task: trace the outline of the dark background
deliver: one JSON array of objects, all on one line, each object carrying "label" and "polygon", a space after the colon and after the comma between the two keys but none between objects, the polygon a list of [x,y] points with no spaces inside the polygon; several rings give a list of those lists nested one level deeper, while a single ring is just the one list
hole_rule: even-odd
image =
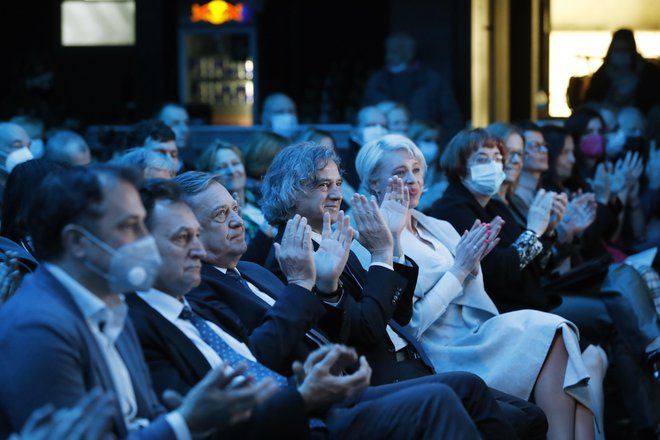
[{"label": "dark background", "polygon": [[[369,73],[383,65],[383,42],[388,32],[407,31],[417,40],[419,60],[448,77],[452,84],[464,117],[470,119],[470,2],[463,0],[408,0],[337,2],[310,0],[252,0],[258,36],[259,92],[261,97],[275,91],[287,93],[298,103],[300,122],[350,122],[360,104],[364,83]],[[136,0],[136,43],[135,47],[65,48],[60,45],[60,0],[42,0],[37,3],[25,1],[1,2],[0,11],[3,62],[0,71],[0,121],[19,113],[35,113],[52,126],[72,117],[78,119],[82,126],[101,123],[122,124],[151,116],[164,101],[179,101],[178,86],[177,52],[179,11],[188,7],[190,0]],[[518,27],[512,35],[512,55],[528,57],[528,29]],[[529,95],[512,89],[512,115],[523,118],[528,110]],[[50,88],[42,89],[28,86],[26,80],[47,76],[51,72]],[[512,83],[519,84],[529,82],[522,69],[512,69]],[[513,6],[512,13],[524,17],[525,11]],[[512,0],[512,6],[528,3],[522,0]]]}]

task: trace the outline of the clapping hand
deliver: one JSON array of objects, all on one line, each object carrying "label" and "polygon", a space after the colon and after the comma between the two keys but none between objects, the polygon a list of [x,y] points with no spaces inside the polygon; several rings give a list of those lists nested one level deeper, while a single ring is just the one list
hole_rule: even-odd
[{"label": "clapping hand", "polygon": [[162,399],[172,408],[177,408],[183,417],[189,429],[194,436],[211,435],[215,430],[226,428],[249,418],[254,407],[266,400],[276,392],[278,387],[273,379],[267,378],[256,384],[252,376],[241,377],[247,368],[245,364],[240,365],[235,369],[228,373],[227,365],[223,363],[207,373],[196,386],[192,388],[184,398],[178,393],[172,390],[166,390]]},{"label": "clapping hand", "polygon": [[114,399],[111,393],[103,393],[98,389],[94,389],[87,394],[73,407],[56,410],[52,404],[48,404],[34,411],[25,423],[20,434],[11,436],[9,440],[73,440],[96,439],[113,439],[112,426],[115,410]]},{"label": "clapping hand", "polygon": [[458,280],[462,284],[469,273],[476,274],[479,269],[480,261],[501,241],[497,237],[503,225],[503,220],[498,216],[493,221],[493,225],[486,223],[482,223],[477,219],[470,230],[463,233],[456,247],[454,263],[450,271]]},{"label": "clapping hand", "polygon": [[577,196],[569,203],[564,216],[558,228],[560,235],[560,241],[565,242],[572,241],[575,236],[579,235],[591,225],[595,220],[597,212],[597,205],[594,193],[585,193]]},{"label": "clapping hand", "polygon": [[325,212],[323,218],[322,236],[320,245],[314,256],[316,271],[316,285],[319,290],[327,293],[336,291],[338,287],[338,281],[340,276],[344,269],[350,253],[350,248],[353,237],[353,230],[350,225],[350,218],[344,215],[343,211],[339,211],[338,217],[335,226],[335,231],[332,232],[330,214]]},{"label": "clapping hand", "polygon": [[353,211],[353,217],[357,225],[359,242],[371,253],[372,258],[372,262],[380,262],[391,265],[393,264],[393,248],[394,244],[392,235],[379,209],[374,195],[368,201],[365,196],[356,193],[353,197],[351,204]]},{"label": "clapping hand", "polygon": [[595,174],[593,179],[587,179],[587,181],[590,185],[595,195],[597,202],[604,205],[609,203],[611,192],[610,178],[611,164],[599,163],[596,168]]},{"label": "clapping hand", "polygon": [[6,301],[15,291],[20,283],[22,278],[22,274],[19,268],[18,254],[13,251],[6,251],[4,254],[4,260],[0,262],[0,304]]},{"label": "clapping hand", "polygon": [[547,192],[541,188],[537,193],[529,209],[527,219],[527,229],[533,231],[537,237],[543,235],[548,227],[550,220],[552,208],[554,201],[554,192]]},{"label": "clapping hand", "polygon": [[546,231],[553,231],[562,220],[565,214],[566,209],[568,204],[568,198],[567,194],[563,193],[555,193],[555,194],[551,210],[551,215],[550,220]]},{"label": "clapping hand", "polygon": [[[322,347],[310,354],[304,364],[296,361],[293,365],[293,370],[299,384],[298,389],[309,411],[317,411],[325,409],[332,404],[349,398],[369,386],[372,371],[364,356],[358,356],[354,349],[339,345],[328,345]],[[351,374],[340,375],[346,366],[357,364],[359,368]]]},{"label": "clapping hand", "polygon": [[286,226],[282,239],[281,244],[274,243],[276,257],[283,273],[290,284],[296,284],[309,290],[313,289],[316,279],[316,274],[314,262],[313,246],[311,236],[312,232],[306,218],[296,214],[293,218],[288,220]]}]

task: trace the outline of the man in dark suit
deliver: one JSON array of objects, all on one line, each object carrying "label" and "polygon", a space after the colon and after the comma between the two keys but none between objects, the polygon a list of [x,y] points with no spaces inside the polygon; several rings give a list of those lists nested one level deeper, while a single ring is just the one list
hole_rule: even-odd
[{"label": "man in dark suit", "polygon": [[3,354],[0,366],[0,434],[18,431],[34,410],[48,403],[58,407],[72,406],[93,388],[112,392],[116,398],[112,403],[114,414],[113,433],[121,438],[188,439],[191,434],[212,433],[217,427],[226,426],[248,414],[260,398],[272,393],[272,386],[262,396],[257,384],[234,388],[226,383],[234,376],[221,370],[212,370],[184,400],[178,409],[166,414],[151,389],[151,381],[133,326],[125,320],[126,308],[121,294],[141,286],[148,287],[153,280],[160,264],[157,250],[143,223],[145,213],[134,185],[134,177],[129,172],[108,167],[72,168],[48,177],[41,186],[30,219],[30,228],[36,254],[43,263],[34,273],[26,277],[14,296],[0,310],[0,350]]},{"label": "man in dark suit", "polygon": [[[259,363],[250,349],[251,342],[230,310],[200,305],[198,301],[186,298],[185,294],[200,281],[201,259],[206,253],[200,241],[201,227],[190,208],[178,198],[176,182],[164,181],[149,182],[140,190],[147,210],[147,225],[154,235],[163,263],[152,289],[130,297],[131,313],[156,384],[156,389],[175,387],[182,391],[191,386],[210,368],[224,361],[235,368],[237,362],[247,362],[250,375],[273,377],[283,387],[275,396],[256,409],[248,422],[236,426],[234,432],[222,432],[222,437],[261,438],[305,438],[308,434],[307,427],[322,424],[315,416],[323,419],[331,438],[438,438],[449,437],[474,438],[479,434],[456,395],[445,385],[428,381],[413,382],[366,389],[372,372],[365,358],[342,346],[327,345],[313,352],[304,362],[295,365],[297,384],[290,383],[283,377]],[[282,244],[280,255],[288,264],[299,257],[288,259],[295,254],[306,254],[308,262],[312,257],[311,236],[297,226],[290,241]],[[300,283],[310,287],[315,283],[313,259],[310,267],[299,267]],[[212,220],[221,224],[238,217],[236,206],[229,204],[229,211],[216,213]],[[484,386],[478,405],[495,406]],[[338,374],[351,364],[355,364],[354,373]],[[227,201],[234,201],[227,192]]]},{"label": "man in dark suit", "polygon": [[[400,235],[405,226],[406,196],[401,181],[397,188],[384,195],[381,207],[359,194],[353,197],[352,207],[362,249],[371,254],[371,264],[367,271],[363,269],[358,258],[351,251],[346,265],[340,277],[346,298],[343,303],[348,330],[347,343],[356,347],[358,353],[365,355],[374,369],[372,384],[388,383],[431,375],[434,371],[422,348],[404,327],[412,317],[412,301],[417,275],[416,265],[404,256],[400,244]],[[296,215],[305,216],[311,226],[315,242],[320,243],[323,239],[324,220],[329,219],[333,224],[345,221],[339,207],[342,199],[339,160],[333,151],[311,142],[288,146],[276,156],[264,178],[262,209],[269,223],[279,225]],[[504,412],[522,438],[544,438],[548,426],[543,412],[534,405],[492,389]],[[268,258],[267,267],[277,273],[279,268],[274,258]],[[334,330],[324,328],[329,334]]]},{"label": "man in dark suit", "polygon": [[[228,307],[237,315],[249,334],[257,359],[280,371],[284,370],[268,352],[276,343],[282,359],[292,357],[301,361],[314,344],[316,333],[308,331],[322,326],[323,318],[315,322],[310,311],[325,307],[340,327],[324,334],[334,342],[340,342],[349,320],[345,316],[344,302],[351,297],[341,289],[334,293],[339,284],[336,279],[342,271],[338,268],[333,269],[334,286],[331,278],[327,284],[317,282],[316,295],[312,295],[309,290],[285,284],[267,270],[257,265],[239,261],[245,249],[243,224],[238,213],[229,213],[221,225],[214,221],[218,212],[235,210],[236,203],[212,175],[190,171],[179,176],[174,180],[181,184],[185,199],[196,215],[202,226],[201,239],[207,249],[202,268],[202,283],[189,294],[204,307],[212,304],[218,307]],[[427,376],[424,380],[448,384],[459,397],[482,433],[501,437],[509,434],[510,429],[500,413],[484,411],[485,407],[475,403],[480,392],[472,394],[485,386],[476,376],[458,372],[439,375],[419,374],[416,378]],[[326,215],[324,232],[319,249],[309,264],[316,262],[316,274],[324,272],[319,266],[328,263],[329,259],[318,256],[328,254],[319,250],[333,247],[347,250],[351,230],[346,220],[339,221],[334,233],[330,232],[330,217]],[[373,282],[399,278],[392,270],[377,266],[372,271]],[[285,265],[292,263],[289,253],[283,253],[280,247],[279,257],[284,274],[289,272]],[[283,231],[283,237],[300,223],[301,217],[294,217]],[[269,343],[258,335],[265,332],[275,342]],[[519,413],[520,424],[526,426],[528,422],[524,414]],[[240,278],[228,276],[229,270],[238,270]],[[541,431],[545,429],[544,418],[541,412]],[[302,265],[306,258],[302,258],[295,266]],[[518,413],[516,408],[506,405],[512,411]],[[288,281],[297,281],[290,274]],[[381,358],[391,355],[387,351]],[[375,290],[370,294],[378,295]]]}]

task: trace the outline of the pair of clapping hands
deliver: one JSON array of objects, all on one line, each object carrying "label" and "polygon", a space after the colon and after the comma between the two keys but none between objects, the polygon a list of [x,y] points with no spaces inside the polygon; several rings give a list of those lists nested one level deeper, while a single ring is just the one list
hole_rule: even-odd
[{"label": "pair of clapping hands", "polygon": [[[644,164],[641,156],[636,152],[628,151],[624,158],[620,159],[614,164],[607,162],[601,163],[597,166],[593,179],[589,179],[588,181],[594,191],[597,202],[603,204],[607,204],[612,196],[617,196],[624,205],[630,200],[637,199],[639,192],[639,179],[644,171]],[[660,157],[653,158],[660,163]]]},{"label": "pair of clapping hands", "polygon": [[400,178],[394,177],[389,180],[387,191],[379,208],[374,196],[369,199],[362,195],[356,193],[352,199],[353,218],[357,226],[357,231],[351,227],[349,218],[340,210],[333,231],[329,212],[324,213],[321,237],[318,249],[314,253],[312,241],[312,229],[307,223],[307,219],[296,214],[293,218],[287,221],[281,243],[275,243],[275,253],[281,269],[288,282],[310,290],[315,286],[321,291],[327,293],[337,291],[339,277],[343,271],[349,256],[351,243],[354,237],[372,254],[372,262],[381,262],[392,265],[394,253],[398,256],[402,255],[399,239],[407,221],[409,198],[408,190]]},{"label": "pair of clapping hands", "polygon": [[569,200],[567,193],[558,193],[539,189],[529,209],[527,219],[527,229],[533,232],[538,237],[556,230],[560,242],[568,242],[581,233],[592,224],[596,217],[597,206],[596,197],[593,193],[578,193]]}]

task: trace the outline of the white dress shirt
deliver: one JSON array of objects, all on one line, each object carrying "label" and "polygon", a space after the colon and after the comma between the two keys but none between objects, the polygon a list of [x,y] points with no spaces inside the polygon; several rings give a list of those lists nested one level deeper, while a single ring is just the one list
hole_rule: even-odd
[{"label": "white dress shirt", "polygon": [[[198,330],[189,320],[181,319],[180,315],[185,305],[189,305],[184,297],[182,302],[172,296],[153,288],[148,291],[136,293],[141,298],[157,311],[166,319],[174,325],[190,339],[206,359],[212,368],[215,368],[223,362],[219,355],[202,339]],[[216,325],[212,322],[205,320],[211,329],[220,337],[234,350],[244,357],[253,361],[257,361],[246,345],[239,341]]]},{"label": "white dress shirt", "polygon": [[[120,303],[114,307],[110,307],[102,300],[91,292],[58,266],[50,263],[43,263],[47,270],[68,290],[74,301],[82,313],[90,330],[94,336],[105,359],[113,382],[117,398],[128,430],[133,431],[141,429],[149,424],[149,420],[142,418],[137,418],[137,402],[131,378],[125,363],[115,345],[117,339],[123,330],[128,310],[123,295],[119,295]],[[166,415],[166,419],[172,428],[179,440],[187,440],[191,438],[189,430],[183,418],[179,412],[175,411]]]}]

